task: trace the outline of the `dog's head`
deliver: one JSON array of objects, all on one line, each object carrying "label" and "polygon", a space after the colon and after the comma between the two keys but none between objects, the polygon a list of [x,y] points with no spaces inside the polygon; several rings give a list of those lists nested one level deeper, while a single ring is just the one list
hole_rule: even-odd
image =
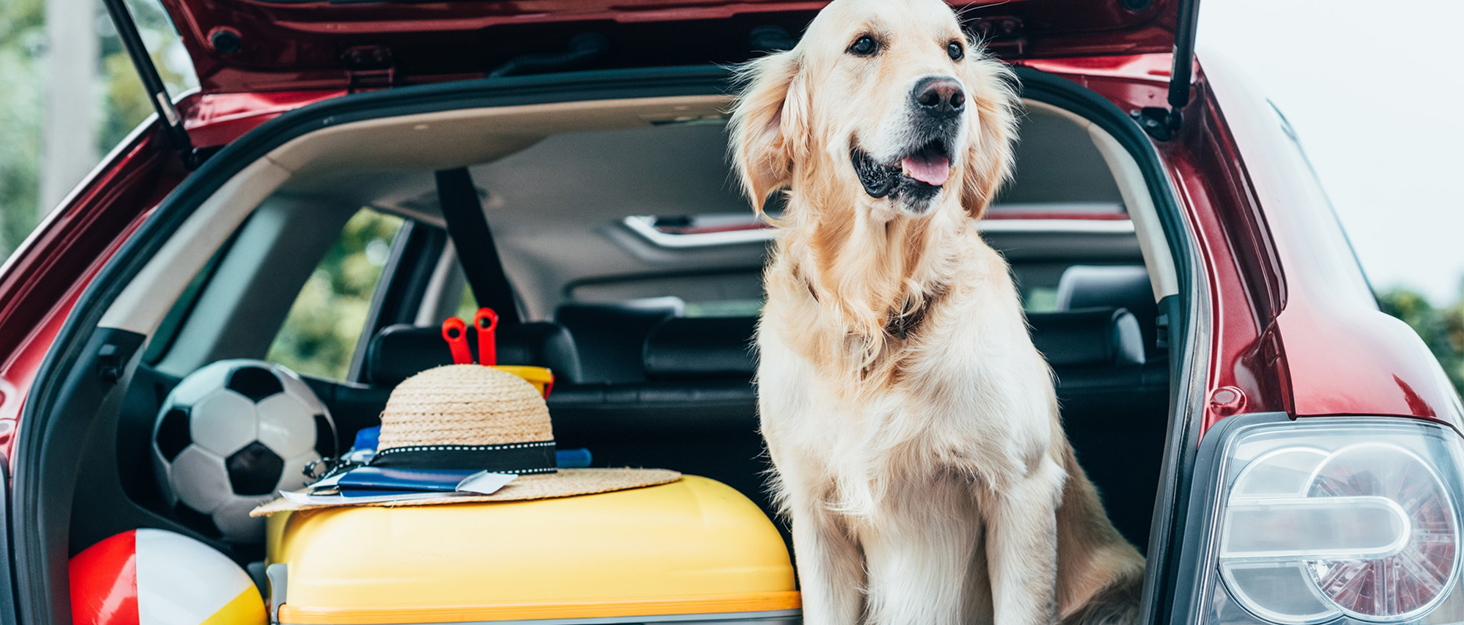
[{"label": "dog's head", "polygon": [[962,32],[954,12],[940,0],[835,0],[818,14],[795,49],[758,59],[743,68],[747,85],[734,110],[731,125],[733,158],[748,196],[759,209],[770,192],[783,186],[857,189],[854,205],[886,217],[926,215],[943,207],[961,207],[978,218],[1010,172],[1015,100],[1006,67],[986,56],[973,39]]}]

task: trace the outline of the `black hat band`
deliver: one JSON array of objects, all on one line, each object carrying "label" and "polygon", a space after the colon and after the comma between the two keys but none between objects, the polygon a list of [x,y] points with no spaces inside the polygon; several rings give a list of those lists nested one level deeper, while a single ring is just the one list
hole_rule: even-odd
[{"label": "black hat band", "polygon": [[554,440],[490,445],[434,445],[393,447],[380,450],[369,464],[373,466],[392,468],[483,470],[495,473],[505,473],[522,475],[553,473],[557,472],[556,447]]}]

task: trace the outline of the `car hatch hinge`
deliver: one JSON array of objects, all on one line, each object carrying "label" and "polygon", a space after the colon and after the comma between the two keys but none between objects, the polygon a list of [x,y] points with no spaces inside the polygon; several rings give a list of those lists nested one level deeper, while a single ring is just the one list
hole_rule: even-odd
[{"label": "car hatch hinge", "polygon": [[387,88],[393,86],[396,77],[392,51],[389,47],[378,45],[363,45],[347,49],[342,55],[342,60],[348,76],[347,88],[349,92],[355,92]]},{"label": "car hatch hinge", "polygon": [[1132,110],[1129,114],[1150,136],[1159,141],[1168,141],[1177,135],[1183,124],[1182,109],[1190,102],[1191,88],[1195,59],[1195,41],[1200,0],[1180,0],[1177,20],[1167,101],[1169,107],[1148,107]]},{"label": "car hatch hinge", "polygon": [[982,16],[965,19],[964,28],[980,40],[984,48],[1000,53],[1008,52],[1020,57],[1026,53],[1027,38],[1022,20],[1014,16]]},{"label": "car hatch hinge", "polygon": [[1169,141],[1178,131],[1182,125],[1182,114],[1180,110],[1163,107],[1144,107],[1130,111],[1130,117],[1134,119],[1147,134],[1159,141]]}]

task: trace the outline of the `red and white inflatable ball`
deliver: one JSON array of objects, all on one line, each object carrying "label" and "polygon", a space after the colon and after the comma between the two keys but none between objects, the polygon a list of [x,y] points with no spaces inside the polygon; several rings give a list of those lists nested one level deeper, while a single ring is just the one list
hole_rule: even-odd
[{"label": "red and white inflatable ball", "polygon": [[69,564],[70,584],[74,625],[266,625],[267,616],[260,593],[246,572],[226,556],[201,542],[176,533],[153,529],[139,529],[118,534],[93,545],[72,558]]}]

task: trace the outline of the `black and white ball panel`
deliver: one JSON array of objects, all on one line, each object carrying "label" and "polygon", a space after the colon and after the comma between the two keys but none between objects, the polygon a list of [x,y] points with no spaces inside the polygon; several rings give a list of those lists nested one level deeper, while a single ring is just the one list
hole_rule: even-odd
[{"label": "black and white ball panel", "polygon": [[232,371],[228,377],[226,388],[257,402],[273,395],[284,392],[283,384],[278,376],[270,369],[254,366],[243,366]]},{"label": "black and white ball panel", "polygon": [[268,447],[259,441],[254,441],[226,458],[225,464],[231,489],[236,495],[253,496],[273,495],[283,476],[284,460]]},{"label": "black and white ball panel", "polygon": [[325,455],[335,455],[336,431],[326,408],[304,381],[283,366],[256,360],[230,360],[213,363],[187,376],[165,399],[154,430],[153,456],[160,487],[168,504],[183,523],[235,542],[257,542],[263,538],[263,520],[248,517],[249,510],[274,498],[278,490],[297,489],[305,484],[304,467]]},{"label": "black and white ball panel", "polygon": [[207,450],[221,457],[232,453],[257,439],[258,412],[255,403],[249,398],[227,390],[220,390],[204,397],[196,404],[187,408],[190,414],[190,436],[192,444]]},{"label": "black and white ball panel", "polygon": [[192,508],[204,513],[211,513],[234,496],[222,457],[194,444],[181,452],[170,465],[168,483],[177,499],[188,504]]},{"label": "black and white ball panel", "polygon": [[157,451],[165,461],[171,462],[187,447],[192,443],[190,431],[190,416],[187,410],[179,407],[174,407],[168,410],[164,411],[157,426],[155,443]]}]

